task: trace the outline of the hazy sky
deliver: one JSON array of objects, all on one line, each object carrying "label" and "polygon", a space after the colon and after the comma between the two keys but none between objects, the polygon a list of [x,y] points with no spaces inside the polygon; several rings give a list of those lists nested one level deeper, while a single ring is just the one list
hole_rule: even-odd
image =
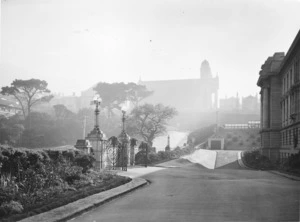
[{"label": "hazy sky", "polygon": [[130,81],[137,82],[140,76],[143,80],[152,80],[198,78],[200,74],[200,64],[205,58],[209,61],[213,74],[219,73],[220,81],[220,97],[235,95],[237,91],[241,95],[254,94],[260,90],[256,85],[260,68],[266,59],[276,51],[287,51],[300,27],[300,0],[294,0],[146,0],[106,0],[2,0],[1,17],[2,28],[1,33],[2,44],[1,53],[1,86],[9,85],[15,78],[22,79],[37,78],[45,80],[49,83],[50,90],[54,92],[63,92],[67,95],[73,92],[79,93],[100,81],[113,82]]}]

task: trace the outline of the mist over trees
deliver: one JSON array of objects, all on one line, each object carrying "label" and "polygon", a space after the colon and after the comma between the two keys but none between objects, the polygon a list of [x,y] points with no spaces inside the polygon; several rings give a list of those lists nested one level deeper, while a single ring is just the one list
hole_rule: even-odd
[{"label": "mist over trees", "polygon": [[[18,101],[22,110],[22,115],[16,115],[7,119],[4,118],[0,119],[0,144],[8,144],[17,147],[26,147],[30,148],[41,147],[49,147],[75,144],[77,139],[84,138],[93,129],[95,122],[95,112],[94,107],[84,108],[80,109],[77,113],[72,112],[64,104],[57,104],[52,107],[49,107],[47,113],[32,111],[32,107],[37,106],[42,103],[49,102],[52,98],[46,81],[37,79],[32,79],[28,80],[16,80],[12,82],[11,86],[2,87],[2,95],[11,95]],[[168,107],[161,104],[154,105],[148,104],[140,105],[141,101],[152,94],[145,86],[132,83],[106,83],[100,82],[94,89],[102,98],[99,120],[100,127],[107,137],[116,136],[120,135],[122,124],[122,117],[121,108],[127,103],[133,108],[131,112],[127,110],[127,118],[126,122],[127,128],[127,133],[131,136],[136,136],[151,145],[156,137],[165,133],[167,121],[171,119],[177,112],[174,108]]]},{"label": "mist over trees", "polygon": [[30,114],[32,107],[39,104],[39,103],[48,102],[53,98],[53,95],[50,95],[50,90],[47,88],[48,84],[46,81],[37,79],[21,80],[15,79],[11,84],[11,86],[8,86],[2,87],[1,94],[4,95],[10,95],[14,97],[19,103],[20,107],[21,107],[24,119]]},{"label": "mist over trees", "polygon": [[147,90],[146,86],[140,85],[138,85],[134,83],[130,83],[126,84],[122,82],[120,83],[109,83],[101,82],[97,84],[97,85],[94,89],[101,97],[102,98],[102,102],[101,106],[107,109],[108,113],[108,117],[110,117],[114,115],[113,110],[114,109],[120,110],[122,105],[123,104],[127,101],[128,101],[132,102],[136,107],[140,101],[149,96],[154,92],[152,91]]}]

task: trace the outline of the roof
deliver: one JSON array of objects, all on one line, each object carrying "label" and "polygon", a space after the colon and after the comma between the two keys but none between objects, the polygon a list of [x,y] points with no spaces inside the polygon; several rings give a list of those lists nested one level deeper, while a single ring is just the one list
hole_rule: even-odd
[{"label": "roof", "polygon": [[269,78],[270,76],[277,75],[279,72],[281,66],[285,57],[283,52],[277,52],[272,56],[268,57],[268,58],[265,62],[261,67],[261,71],[259,73],[259,78],[257,82],[258,87],[259,86],[262,86],[264,81],[265,80]]},{"label": "roof", "polygon": [[293,56],[294,52],[295,52],[300,49],[300,30],[299,30],[289,49],[280,67],[280,71],[279,72],[281,73],[288,63],[288,62]]}]

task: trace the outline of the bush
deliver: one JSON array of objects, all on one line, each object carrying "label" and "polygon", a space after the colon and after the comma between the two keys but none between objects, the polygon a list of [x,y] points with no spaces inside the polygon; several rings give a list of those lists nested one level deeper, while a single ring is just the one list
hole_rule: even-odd
[{"label": "bush", "polygon": [[86,171],[93,167],[94,164],[96,160],[94,157],[95,156],[83,154],[79,154],[78,157],[77,155],[74,161],[75,162],[77,166],[79,166],[83,168],[83,173],[88,172]]},{"label": "bush", "polygon": [[289,171],[298,170],[300,169],[300,155],[299,153],[297,154],[293,154],[288,157],[283,163],[281,163],[280,167],[281,169]]},{"label": "bush", "polygon": [[[70,186],[76,181],[82,179],[82,175],[88,171],[92,167],[95,160],[94,157],[90,156],[78,151],[70,150],[66,151],[50,150],[32,150],[24,148],[13,148],[0,146],[0,171],[1,175],[0,182],[0,203],[7,203],[1,209],[1,214],[7,214],[7,212],[18,212],[17,204],[11,201],[16,200],[26,209],[31,206],[46,199],[50,196],[57,195],[67,189],[72,189]],[[12,205],[12,209],[7,207]]]},{"label": "bush", "polygon": [[260,154],[259,150],[250,150],[252,151],[247,151],[243,152],[243,154],[242,158],[245,164],[250,167],[256,169],[264,170],[273,169],[274,167],[274,166],[271,162],[268,157],[265,156]]},{"label": "bush", "polygon": [[23,207],[19,202],[15,201],[11,201],[9,202],[5,202],[0,205],[0,215],[1,217],[6,216],[11,214],[20,213],[23,211]]}]

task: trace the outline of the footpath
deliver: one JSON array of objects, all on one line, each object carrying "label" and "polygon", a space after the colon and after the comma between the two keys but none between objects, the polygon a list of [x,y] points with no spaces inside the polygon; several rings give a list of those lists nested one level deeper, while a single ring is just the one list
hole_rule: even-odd
[{"label": "footpath", "polygon": [[127,193],[143,186],[147,185],[147,181],[139,177],[143,175],[147,174],[164,169],[159,167],[146,167],[148,168],[142,167],[137,166],[135,167],[129,167],[127,171],[117,171],[117,175],[126,176],[132,178],[132,181],[128,183],[112,189],[96,194],[87,197],[68,204],[64,206],[30,217],[24,219],[19,222],[47,222],[64,221],[81,214],[93,208],[101,205],[109,201]]}]

